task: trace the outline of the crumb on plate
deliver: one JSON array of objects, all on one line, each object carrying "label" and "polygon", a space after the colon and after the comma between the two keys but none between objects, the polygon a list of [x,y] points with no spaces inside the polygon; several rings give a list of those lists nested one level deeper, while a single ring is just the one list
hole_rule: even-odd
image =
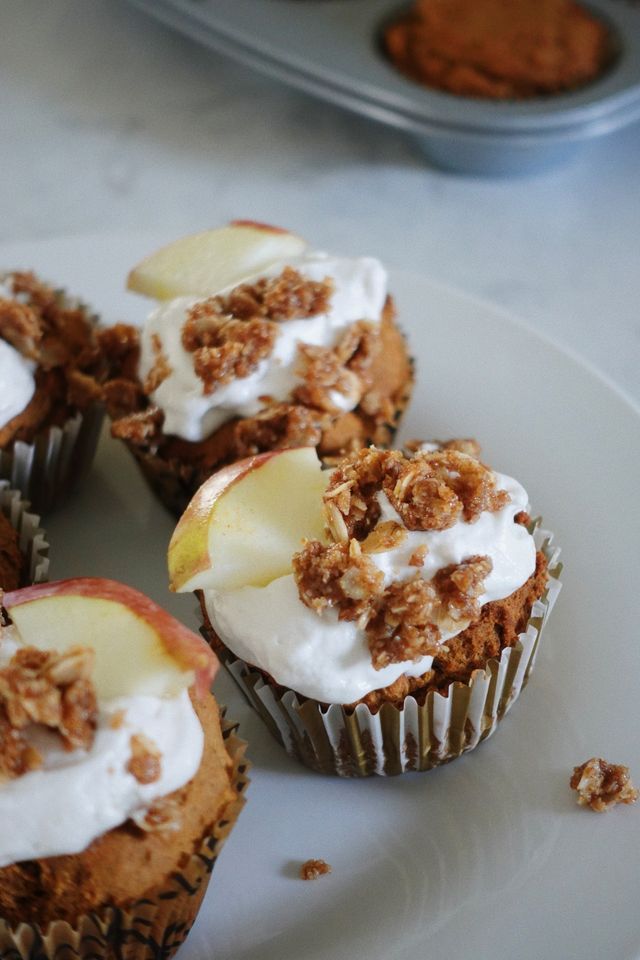
[{"label": "crumb on plate", "polygon": [[578,792],[577,803],[582,806],[588,806],[596,812],[604,812],[618,803],[631,804],[638,799],[639,793],[631,781],[628,767],[609,763],[601,758],[594,757],[574,768],[570,783],[570,787]]},{"label": "crumb on plate", "polygon": [[330,865],[325,861],[321,859],[309,859],[302,864],[300,871],[300,878],[303,880],[314,880],[325,874],[331,873],[332,869]]}]

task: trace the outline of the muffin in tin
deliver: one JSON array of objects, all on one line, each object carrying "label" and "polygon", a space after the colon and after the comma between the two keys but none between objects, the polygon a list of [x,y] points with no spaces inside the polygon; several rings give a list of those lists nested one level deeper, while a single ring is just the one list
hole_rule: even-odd
[{"label": "muffin in tin", "polygon": [[[141,594],[112,581],[77,579],[8,592],[4,598],[4,621],[0,629],[0,774],[0,949],[4,952],[53,958],[69,951],[83,958],[152,957],[162,943],[162,956],[170,957],[185,939],[199,907],[220,848],[240,810],[247,779],[243,745],[221,717],[209,687],[216,663],[203,642]],[[116,651],[125,642],[129,656]]]},{"label": "muffin in tin", "polygon": [[[304,241],[286,231],[238,220],[227,227],[181,241],[157,253],[132,271],[134,289],[164,297],[140,330],[137,389],[128,384],[111,396],[112,434],[125,441],[157,495],[173,513],[180,514],[203,481],[222,466],[260,451],[314,445],[323,458],[332,458],[371,443],[390,444],[411,391],[413,372],[405,341],[396,323],[393,301],[387,291],[386,272],[376,259],[338,257],[311,250]],[[182,283],[175,283],[185,242],[189,243],[189,257],[207,260],[197,284],[190,273]]]},{"label": "muffin in tin", "polygon": [[409,454],[372,448],[355,453],[324,474],[312,451],[293,451],[249,461],[213,478],[201,489],[176,528],[168,552],[172,588],[199,591],[205,634],[246,695],[287,751],[318,771],[355,776],[429,768],[453,759],[487,737],[524,687],[534,661],[541,630],[557,594],[560,568],[550,536],[529,519],[527,494],[518,482],[483,465],[465,441]]},{"label": "muffin in tin", "polygon": [[583,5],[572,0],[419,0],[385,27],[383,39],[384,48],[391,62],[407,77],[426,86],[461,96],[491,99],[525,99],[562,93],[584,85],[596,79],[612,61],[612,42],[607,25]]}]

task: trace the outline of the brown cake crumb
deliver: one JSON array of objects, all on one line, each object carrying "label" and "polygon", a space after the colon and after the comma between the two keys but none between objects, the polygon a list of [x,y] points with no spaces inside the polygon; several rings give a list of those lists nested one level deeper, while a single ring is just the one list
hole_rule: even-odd
[{"label": "brown cake crumb", "polygon": [[309,859],[303,863],[300,869],[300,878],[305,881],[317,879],[321,876],[332,872],[332,866],[322,859]]},{"label": "brown cake crumb", "polygon": [[130,737],[131,755],[125,769],[141,784],[149,784],[157,781],[161,775],[161,754],[156,745],[151,739],[141,734],[135,734]]},{"label": "brown cake crumb", "polygon": [[23,647],[16,652],[7,666],[0,670],[0,779],[17,777],[41,765],[41,758],[28,741],[25,730],[32,724],[38,724],[58,733],[65,750],[89,749],[93,743],[97,722],[97,705],[94,687],[90,679],[95,657],[94,650],[77,646],[61,654],[39,650],[33,647]]},{"label": "brown cake crumb", "polygon": [[609,763],[603,759],[594,757],[574,768],[570,783],[570,787],[578,792],[577,803],[582,806],[588,806],[596,812],[604,812],[619,803],[628,804],[634,803],[638,798],[639,792],[632,784],[628,767]]}]

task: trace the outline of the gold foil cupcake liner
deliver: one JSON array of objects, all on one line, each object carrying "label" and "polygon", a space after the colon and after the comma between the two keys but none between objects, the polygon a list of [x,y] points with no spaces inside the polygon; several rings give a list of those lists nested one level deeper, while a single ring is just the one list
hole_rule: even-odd
[{"label": "gold foil cupcake liner", "polygon": [[39,517],[29,511],[29,505],[21,496],[20,492],[10,487],[7,481],[0,480],[0,510],[19,534],[19,548],[25,560],[21,578],[21,585],[28,585],[48,580],[49,560],[49,546],[45,532],[41,527]]},{"label": "gold foil cupcake liner", "polygon": [[373,775],[395,775],[410,771],[424,771],[451,761],[472,749],[492,734],[524,688],[534,666],[542,632],[560,590],[559,549],[553,545],[553,535],[535,523],[532,529],[537,549],[542,551],[547,559],[549,578],[545,593],[533,606],[526,629],[513,647],[504,649],[499,658],[488,662],[485,669],[474,671],[469,683],[453,682],[445,695],[431,690],[422,701],[409,695],[400,707],[387,702],[374,714],[364,703],[350,709],[338,704],[327,705],[311,699],[300,698],[292,689],[283,693],[265,681],[263,674],[228,651],[216,648],[219,657],[252,707],[258,712],[274,736],[291,756],[317,771],[347,777],[363,777]]},{"label": "gold foil cupcake liner", "polygon": [[196,917],[218,855],[244,804],[244,795],[249,779],[247,773],[249,764],[245,757],[246,743],[236,736],[237,725],[222,719],[222,731],[227,751],[233,762],[232,783],[237,796],[225,806],[211,833],[183,867],[168,877],[160,891],[135,903],[126,910],[111,907],[99,912],[80,916],[74,925],[61,921],[53,921],[44,930],[33,924],[22,924],[13,928],[0,918],[0,960],[168,960],[184,942]]}]

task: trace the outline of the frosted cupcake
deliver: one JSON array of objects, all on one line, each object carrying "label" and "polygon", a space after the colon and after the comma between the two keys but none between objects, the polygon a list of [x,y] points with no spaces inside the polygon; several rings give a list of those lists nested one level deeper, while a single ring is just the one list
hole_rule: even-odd
[{"label": "frosted cupcake", "polygon": [[6,479],[27,498],[38,513],[43,513],[60,503],[83,478],[92,462],[104,413],[103,396],[104,382],[122,373],[119,357],[123,349],[121,340],[126,328],[99,331],[96,326],[97,318],[84,304],[38,279],[32,272],[0,273],[0,478]]},{"label": "frosted cupcake", "polygon": [[395,451],[363,450],[323,473],[312,449],[258,457],[219,473],[201,489],[178,524],[168,552],[172,588],[200,592],[206,635],[248,698],[289,752],[317,770],[345,775],[389,774],[430,767],[451,760],[489,735],[517,697],[532,668],[541,630],[557,593],[558,562],[548,536],[529,521],[527,493],[516,480],[490,470],[475,457],[452,448],[423,451],[407,456]]},{"label": "frosted cupcake", "polygon": [[239,811],[246,779],[241,745],[222,721],[209,688],[216,661],[204,643],[140,593],[111,580],[69,580],[10,592],[4,595],[5,622],[0,628],[0,948],[3,954],[54,958],[69,953],[82,958],[155,957],[160,943],[163,956],[170,957],[185,939],[202,900],[216,856]]},{"label": "frosted cupcake", "polygon": [[262,451],[314,445],[323,458],[331,458],[373,442],[382,446],[390,442],[411,390],[412,369],[403,337],[396,326],[384,268],[376,259],[339,257],[316,252],[298,237],[283,230],[245,222],[235,222],[228,227],[187,238],[157,252],[130,273],[130,288],[162,299],[140,332],[139,390],[123,404],[118,397],[112,408],[113,435],[125,441],[157,494],[170,510],[179,514],[205,479],[225,464]]}]

